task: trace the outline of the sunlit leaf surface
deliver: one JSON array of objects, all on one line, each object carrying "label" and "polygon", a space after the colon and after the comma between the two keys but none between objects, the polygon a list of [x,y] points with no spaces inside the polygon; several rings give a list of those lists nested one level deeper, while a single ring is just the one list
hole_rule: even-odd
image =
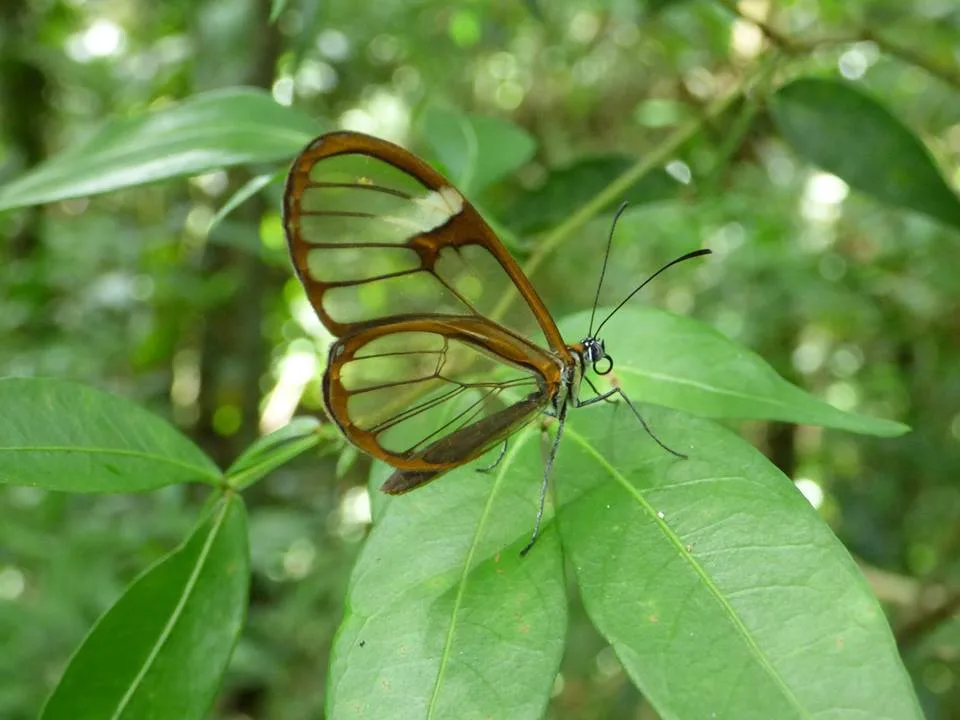
[{"label": "sunlit leaf surface", "polygon": [[192,482],[217,483],[221,472],[201,450],[166,421],[124,399],[87,387],[66,381],[37,378],[7,378],[0,380],[0,482],[72,492],[129,492],[146,490],[177,483]]},{"label": "sunlit leaf surface", "polygon": [[240,496],[225,497],[182,547],[166,557],[136,580],[98,622],[76,653],[43,711],[42,720],[141,720],[188,720],[205,717],[217,692],[228,661],[242,629],[248,601],[249,572],[246,515]]},{"label": "sunlit leaf surface", "polygon": [[690,454],[686,461],[667,454],[650,439],[623,405],[587,407],[571,414],[553,480],[559,512],[525,560],[517,556],[532,527],[542,469],[541,437],[536,426],[518,433],[500,465],[488,476],[465,467],[414,493],[388,502],[355,569],[347,604],[349,609],[334,649],[329,707],[334,716],[359,718],[446,717],[454,706],[461,717],[541,717],[540,700],[553,679],[566,632],[560,543],[573,568],[589,615],[613,647],[629,675],[663,717],[831,717],[853,706],[878,719],[921,717],[882,610],[848,554],[792,483],[743,441],[708,421],[643,405],[647,420],[665,442]]},{"label": "sunlit leaf surface", "polygon": [[301,113],[278,104],[264,91],[240,88],[200,94],[175,105],[148,113],[110,120],[91,136],[0,189],[0,210],[98,194],[169,178],[202,173],[214,169],[249,163],[274,161],[291,157],[322,129],[321,125]]}]

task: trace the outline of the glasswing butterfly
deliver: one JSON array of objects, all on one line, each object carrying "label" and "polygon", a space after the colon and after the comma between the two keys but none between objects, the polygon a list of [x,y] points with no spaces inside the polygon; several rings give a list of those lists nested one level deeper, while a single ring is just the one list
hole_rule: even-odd
[{"label": "glasswing butterfly", "polygon": [[[546,462],[534,532],[522,555],[532,547],[539,533],[550,472],[564,428],[567,410],[618,397],[627,404],[650,435],[667,451],[684,458],[657,439],[619,385],[601,394],[584,374],[588,366],[603,376],[614,366],[598,335],[606,321],[651,279],[673,264],[711,252],[697,249],[668,263],[627,296],[594,330],[595,301],[589,330],[583,342],[567,344],[531,282],[474,207],[439,173],[401,146],[356,132],[331,132],[312,141],[294,161],[284,192],[284,224],[294,267],[319,318],[336,339],[330,350],[322,388],[327,412],[351,443],[395,468],[380,490],[391,495],[411,491],[491,450],[542,412],[557,418],[557,430]],[[596,396],[582,400],[577,391],[585,378]],[[610,248],[609,239],[600,277],[602,283]]]}]

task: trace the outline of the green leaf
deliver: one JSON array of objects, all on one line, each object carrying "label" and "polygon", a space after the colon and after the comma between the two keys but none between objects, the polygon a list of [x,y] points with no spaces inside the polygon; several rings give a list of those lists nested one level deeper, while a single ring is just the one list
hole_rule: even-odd
[{"label": "green leaf", "polygon": [[[908,431],[908,427],[899,423],[844,411],[830,405],[783,379],[763,359],[703,323],[648,307],[622,308],[603,328],[607,351],[614,360],[613,374],[593,380],[602,391],[605,381],[617,378],[631,399],[680,409],[703,417],[741,419],[767,419],[821,426],[880,436],[896,436]],[[566,319],[560,326],[567,339],[582,337],[589,325],[589,312]],[[596,317],[603,318],[608,310],[600,309]]]},{"label": "green leaf", "polygon": [[0,379],[0,482],[74,492],[123,492],[142,491],[177,483],[193,482],[220,483],[221,473],[205,454],[167,422],[124,399],[84,386],[60,380],[27,378]]},{"label": "green leaf", "polygon": [[287,0],[272,0],[271,5],[271,9],[269,19],[269,23],[275,23],[286,7],[287,3]]},{"label": "green leaf", "polygon": [[622,403],[571,410],[552,478],[559,506],[557,523],[548,508],[542,537],[524,560],[516,556],[532,531],[543,468],[543,448],[537,422],[515,433],[504,458],[491,475],[474,471],[495,459],[497,451],[416,491],[387,501],[355,568],[347,600],[348,611],[334,647],[328,710],[331,717],[542,717],[565,639],[564,578],[557,533],[575,572],[588,613],[662,717],[808,718],[855,707],[869,717],[920,717],[881,608],[846,551],[789,480],[745,442],[711,422],[648,406],[640,408],[657,434],[690,457],[681,461],[657,446]]},{"label": "green leaf", "polygon": [[200,94],[173,106],[130,117],[112,119],[84,142],[60,154],[0,190],[0,210],[86,196],[145,184],[154,181],[248,163],[270,162],[291,157],[322,129],[320,124],[294,110],[277,104],[268,93],[247,87]]},{"label": "green leaf", "polygon": [[[551,171],[546,180],[540,187],[527,191],[519,191],[506,212],[504,222],[520,234],[529,234],[559,225],[568,218],[574,208],[580,207],[592,199],[613,181],[634,165],[635,161],[625,156],[608,156],[583,159],[569,166]],[[646,174],[626,192],[608,205],[606,211],[612,211],[614,207],[624,201],[637,205],[675,198],[683,186],[671,177],[664,170],[660,169]]]},{"label": "green leaf", "polygon": [[144,573],[100,619],[73,658],[42,712],[42,720],[164,719],[183,720],[206,717],[242,628],[247,604],[250,573],[245,511],[239,495],[229,495],[220,501],[209,518],[202,523],[185,544]]},{"label": "green leaf", "polygon": [[558,458],[555,483],[563,548],[573,567],[587,614],[615,651],[628,674],[663,718],[802,718],[821,717],[922,718],[883,611],[852,558],[792,483],[751,446],[715,424],[669,411],[641,408],[652,429],[668,444],[690,454],[686,460],[673,457],[656,445],[623,406],[602,406],[572,413]]},{"label": "green leaf", "polygon": [[254,176],[233,194],[213,216],[207,228],[207,234],[215,228],[233,211],[264,188],[284,178],[288,171],[287,167],[273,173]]},{"label": "green leaf", "polygon": [[929,152],[917,136],[885,107],[871,97],[847,84],[825,79],[803,78],[783,86],[771,98],[771,111],[782,135],[801,156],[842,179],[852,187],[870,195],[882,202],[917,211],[952,225],[960,226],[960,200],[943,179]]},{"label": "green leaf", "polygon": [[300,417],[292,420],[284,427],[259,439],[244,451],[226,472],[227,481],[230,486],[239,489],[250,485],[298,455],[317,445],[322,439],[317,430],[320,426],[319,420],[309,417]]},{"label": "green leaf", "polygon": [[339,454],[336,465],[334,475],[338,480],[343,479],[356,462],[361,453],[356,446],[345,442],[343,448]]},{"label": "green leaf", "polygon": [[337,636],[332,659],[327,707],[329,717],[387,720],[425,717],[446,718],[542,718],[563,652],[566,629],[565,584],[556,533],[545,532],[532,554],[521,560],[519,552],[529,538],[536,505],[537,483],[529,478],[539,476],[541,460],[534,443],[521,442],[522,458],[511,448],[494,473],[485,476],[467,468],[456,471],[423,488],[387,503],[354,568],[346,603],[349,610]]},{"label": "green leaf", "polygon": [[475,196],[487,187],[506,177],[528,162],[534,155],[536,143],[532,136],[521,128],[505,120],[488,116],[466,115],[435,105],[428,105],[419,118],[419,134],[427,141],[441,163],[445,166],[451,181],[468,197]]}]

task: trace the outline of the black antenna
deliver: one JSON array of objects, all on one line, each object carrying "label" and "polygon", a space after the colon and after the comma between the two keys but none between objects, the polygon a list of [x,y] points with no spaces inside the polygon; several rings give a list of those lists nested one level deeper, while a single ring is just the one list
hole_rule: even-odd
[{"label": "black antenna", "polygon": [[[595,333],[591,333],[588,337],[595,337],[599,335],[601,329],[606,322],[638,292],[657,276],[670,267],[681,262],[697,257],[709,254],[713,251],[707,249],[701,249],[686,254],[671,261],[659,269],[649,277],[622,300],[604,319],[597,328]],[[606,257],[604,263],[604,268],[606,264]]]},{"label": "black antenna", "polygon": [[603,261],[599,280],[597,286],[595,298],[591,314],[590,325],[588,332],[587,337],[595,337],[592,329],[600,293],[611,248],[614,232],[618,221],[630,203],[625,201],[619,207],[614,216],[609,234]]}]

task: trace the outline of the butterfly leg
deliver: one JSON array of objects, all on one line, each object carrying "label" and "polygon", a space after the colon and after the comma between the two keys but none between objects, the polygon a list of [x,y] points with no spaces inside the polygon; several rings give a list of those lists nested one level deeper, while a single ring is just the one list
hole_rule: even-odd
[{"label": "butterfly leg", "polygon": [[663,449],[679,458],[686,459],[687,455],[676,451],[670,448],[657,437],[625,393],[620,387],[614,387],[613,389],[597,396],[584,401],[578,401],[577,407],[581,407],[593,404],[602,400],[606,400],[613,395],[618,395],[622,398],[646,431],[655,442]]},{"label": "butterfly leg", "polygon": [[[596,387],[588,377],[585,374],[582,379],[584,380],[598,397],[602,395],[602,394]],[[615,405],[617,401],[609,398],[610,393],[607,393],[603,398],[605,402],[608,402]]]},{"label": "butterfly leg", "polygon": [[540,490],[538,510],[536,517],[534,529],[530,540],[520,553],[524,557],[532,548],[538,538],[545,506],[545,501],[547,493],[552,466],[558,450],[565,422],[567,406],[564,402],[557,415],[558,423],[557,432],[555,436],[545,463],[543,479]]},{"label": "butterfly leg", "polygon": [[492,472],[500,463],[503,459],[506,453],[508,444],[508,440],[505,439],[502,445],[498,456],[494,462],[489,466],[475,469],[476,471],[485,474]]}]

